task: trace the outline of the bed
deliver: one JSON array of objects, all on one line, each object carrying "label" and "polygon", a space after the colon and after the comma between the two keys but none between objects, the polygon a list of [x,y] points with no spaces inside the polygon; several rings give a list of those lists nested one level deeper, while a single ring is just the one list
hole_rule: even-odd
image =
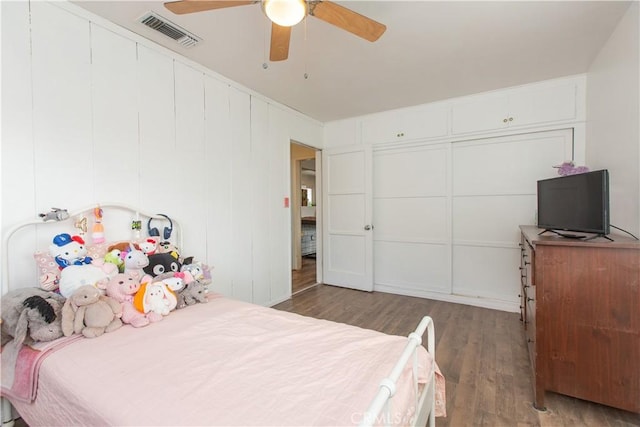
[{"label": "bed", "polygon": [[[25,372],[34,377],[21,389],[2,382],[3,424],[11,425],[8,401],[30,426],[45,425],[317,425],[435,425],[435,416],[444,414],[444,381],[434,360],[435,346],[433,322],[427,315],[421,319],[415,331],[406,338],[319,319],[315,319],[231,299],[215,293],[215,276],[206,304],[197,304],[173,311],[161,321],[142,328],[127,326],[93,339],[75,335],[40,345],[37,349],[24,346],[19,356],[21,375]],[[8,257],[12,237],[16,231],[35,223],[29,220],[8,231],[3,239],[3,293],[10,289]],[[134,219],[156,217],[130,207],[117,204],[103,204],[101,208],[111,208],[126,212]],[[65,221],[72,221],[90,208],[71,213]],[[421,345],[424,333],[427,337],[427,348]],[[174,227],[179,231],[179,223],[174,220]]]}]

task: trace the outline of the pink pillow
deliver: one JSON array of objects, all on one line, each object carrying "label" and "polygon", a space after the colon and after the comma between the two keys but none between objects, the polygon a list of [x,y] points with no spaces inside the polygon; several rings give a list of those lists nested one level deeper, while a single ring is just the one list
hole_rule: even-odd
[{"label": "pink pillow", "polygon": [[[36,251],[33,256],[35,260],[39,276],[40,287],[45,290],[49,291],[53,291],[57,290],[60,276],[60,271],[54,258],[50,255],[48,251]],[[111,243],[103,243],[94,245],[87,246],[87,255],[94,259],[103,259]]]},{"label": "pink pillow", "polygon": [[54,291],[58,288],[58,284],[60,273],[58,266],[53,257],[48,252],[40,251],[36,251],[33,256],[35,260],[38,271],[41,288],[48,291]]},{"label": "pink pillow", "polygon": [[107,252],[107,248],[113,243],[109,243],[103,242],[105,243],[101,243],[87,246],[87,255],[93,259],[104,259]]}]

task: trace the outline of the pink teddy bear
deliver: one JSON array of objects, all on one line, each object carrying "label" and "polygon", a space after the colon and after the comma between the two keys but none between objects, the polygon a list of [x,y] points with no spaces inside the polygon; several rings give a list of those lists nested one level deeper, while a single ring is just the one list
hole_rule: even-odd
[{"label": "pink teddy bear", "polygon": [[110,297],[121,303],[122,309],[122,321],[136,327],[142,327],[147,325],[151,322],[144,314],[139,312],[133,305],[133,296],[137,293],[141,286],[140,282],[135,273],[126,272],[124,273],[119,273],[112,278],[105,286],[106,294]]}]

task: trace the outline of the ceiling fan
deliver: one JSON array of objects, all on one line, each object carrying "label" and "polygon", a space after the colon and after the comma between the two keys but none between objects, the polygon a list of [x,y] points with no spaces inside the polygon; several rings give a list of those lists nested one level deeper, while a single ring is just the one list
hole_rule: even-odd
[{"label": "ceiling fan", "polygon": [[182,0],[163,3],[167,9],[176,14],[186,14],[224,8],[261,3],[264,12],[272,22],[270,52],[270,61],[282,61],[288,58],[291,31],[291,27],[299,22],[308,14],[342,29],[371,42],[375,41],[386,31],[386,26],[336,3],[326,0]]}]

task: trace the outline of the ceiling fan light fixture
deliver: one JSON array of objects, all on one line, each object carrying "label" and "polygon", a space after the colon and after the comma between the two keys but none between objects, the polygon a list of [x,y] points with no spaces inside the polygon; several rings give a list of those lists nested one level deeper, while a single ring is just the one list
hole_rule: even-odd
[{"label": "ceiling fan light fixture", "polygon": [[270,20],[279,26],[288,27],[295,25],[303,19],[307,12],[307,8],[305,0],[262,0],[262,6],[265,13]]}]

